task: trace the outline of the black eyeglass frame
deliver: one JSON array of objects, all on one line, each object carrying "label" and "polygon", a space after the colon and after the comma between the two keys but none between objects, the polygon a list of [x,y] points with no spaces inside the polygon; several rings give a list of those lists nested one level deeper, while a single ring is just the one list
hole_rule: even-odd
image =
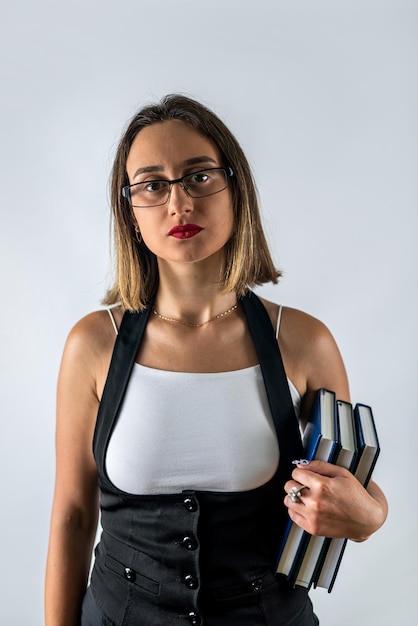
[{"label": "black eyeglass frame", "polygon": [[[128,200],[132,207],[137,208],[152,208],[158,206],[162,206],[168,202],[170,197],[171,191],[173,184],[180,183],[183,189],[188,196],[192,198],[197,198],[206,197],[217,194],[229,187],[228,179],[234,175],[233,169],[229,166],[225,167],[206,168],[195,172],[193,172],[179,178],[171,180],[157,179],[136,183],[122,187],[121,193],[124,198]],[[212,171],[215,170],[220,170],[224,171],[226,178],[226,186],[217,191],[197,196],[193,196],[189,191],[188,187],[184,184],[184,180],[194,175],[205,172]],[[151,183],[161,182],[169,184],[168,188],[167,199],[162,203],[154,205],[133,205],[132,203],[131,188],[137,185],[151,184]]]}]

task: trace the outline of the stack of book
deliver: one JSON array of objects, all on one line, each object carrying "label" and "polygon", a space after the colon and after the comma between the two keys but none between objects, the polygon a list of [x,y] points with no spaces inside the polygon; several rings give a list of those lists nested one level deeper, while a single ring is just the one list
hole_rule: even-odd
[{"label": "stack of book", "polygon": [[[351,471],[363,485],[367,486],[380,451],[375,424],[371,408],[363,404],[358,404],[353,408],[350,403],[337,400],[334,392],[321,388],[317,393],[309,421],[304,431],[303,440],[306,460],[321,460],[336,464]],[[277,573],[285,575],[290,583],[308,588],[312,586],[325,588],[330,592],[334,584],[348,539],[337,539],[311,535],[289,519],[278,557]]]}]

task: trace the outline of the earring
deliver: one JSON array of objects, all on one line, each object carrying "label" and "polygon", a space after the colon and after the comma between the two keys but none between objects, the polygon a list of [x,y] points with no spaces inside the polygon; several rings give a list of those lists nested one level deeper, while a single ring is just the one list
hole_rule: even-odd
[{"label": "earring", "polygon": [[142,238],[139,227],[136,221],[135,220],[134,226],[135,234],[135,238],[138,244],[139,244],[142,242]]}]

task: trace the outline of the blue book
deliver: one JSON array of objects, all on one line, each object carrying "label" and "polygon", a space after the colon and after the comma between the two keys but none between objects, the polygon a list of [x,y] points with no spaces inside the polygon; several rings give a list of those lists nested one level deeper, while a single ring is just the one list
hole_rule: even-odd
[{"label": "blue book", "polygon": [[[306,460],[321,460],[329,462],[333,462],[338,451],[339,431],[338,427],[335,392],[324,389],[319,389],[316,395],[309,420],[302,437]],[[298,567],[311,535],[289,519],[279,553],[277,561],[276,573],[285,575],[291,583],[294,583]]]},{"label": "blue book", "polygon": [[[358,451],[358,455],[355,467],[353,472],[357,479],[366,487],[370,479],[378,457],[380,453],[380,447],[373,415],[371,407],[363,404],[356,404],[354,411],[354,419],[356,428],[356,432]],[[316,578],[315,586],[325,588],[331,592],[340,566],[347,543],[347,539],[334,539],[330,540],[322,562],[322,566],[318,570]]]},{"label": "blue book", "polygon": [[[358,455],[358,451],[356,437],[356,430],[352,405],[348,402],[337,400],[337,413],[340,436],[340,444],[338,453],[335,460],[335,464],[345,468],[350,471],[354,470]],[[296,576],[295,584],[309,588],[318,574],[319,569],[325,558],[326,553],[332,539],[321,536],[311,536],[309,540]]]}]

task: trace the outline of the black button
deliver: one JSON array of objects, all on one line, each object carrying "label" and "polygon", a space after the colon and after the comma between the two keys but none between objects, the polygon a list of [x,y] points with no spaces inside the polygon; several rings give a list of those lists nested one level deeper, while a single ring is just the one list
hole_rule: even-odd
[{"label": "black button", "polygon": [[136,579],[136,572],[132,569],[128,567],[127,566],[124,570],[124,575],[125,579],[131,582],[134,582]]},{"label": "black button", "polygon": [[189,536],[185,536],[182,540],[182,545],[188,550],[192,551],[197,549],[197,542],[193,537]]},{"label": "black button", "polygon": [[192,512],[196,512],[198,507],[195,499],[189,496],[184,499],[183,503],[187,511]]},{"label": "black button", "polygon": [[189,621],[192,626],[199,626],[201,623],[201,619],[199,615],[199,614],[194,611],[190,611],[192,612],[189,612],[188,617]]},{"label": "black button", "polygon": [[261,590],[263,585],[263,583],[261,579],[257,580],[256,580],[251,583],[251,587],[252,591],[256,592]]},{"label": "black button", "polygon": [[183,580],[186,586],[190,589],[196,589],[198,586],[198,579],[194,576],[190,574],[188,574],[184,576]]},{"label": "black button", "polygon": [[261,579],[259,579],[252,582],[251,583],[251,589],[255,592],[260,591],[263,585],[263,583]]}]

